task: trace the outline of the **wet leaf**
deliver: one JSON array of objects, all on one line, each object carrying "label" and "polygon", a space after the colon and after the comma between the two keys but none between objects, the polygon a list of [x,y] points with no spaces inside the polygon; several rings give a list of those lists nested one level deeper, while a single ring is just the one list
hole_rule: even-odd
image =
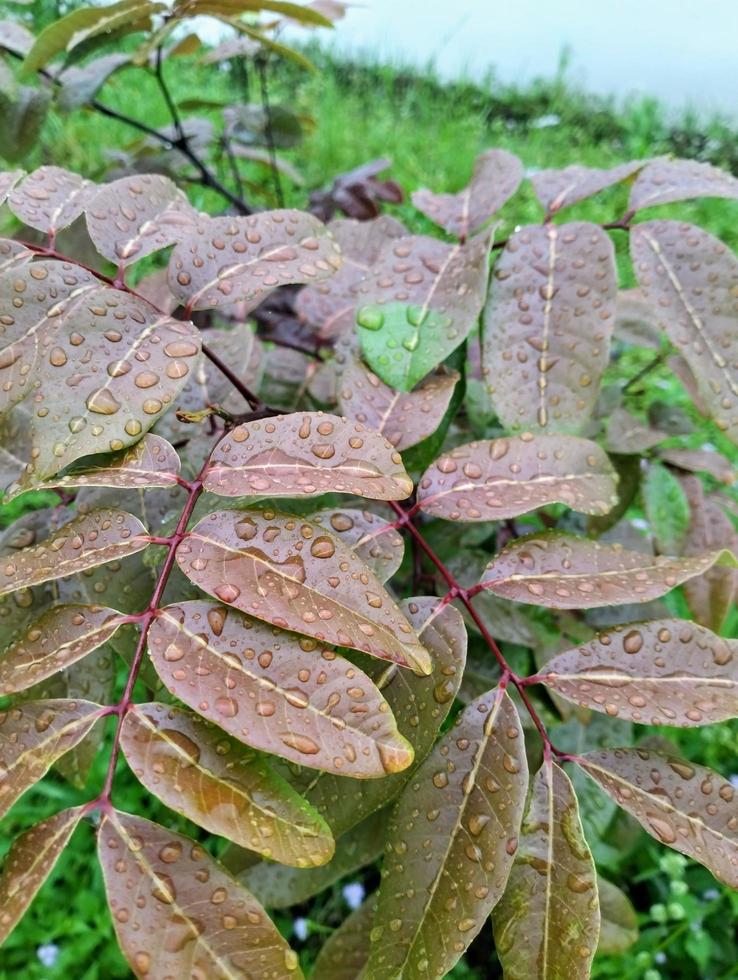
[{"label": "wet leaf", "polygon": [[199,218],[189,234],[174,248],[169,265],[169,285],[177,300],[189,310],[211,309],[236,302],[245,303],[247,313],[279,285],[290,283],[312,283],[331,277],[341,266],[340,249],[327,228],[313,216],[298,211],[279,210],[264,212],[248,217]]},{"label": "wet leaf", "polygon": [[70,604],[55,606],[36,620],[4,650],[0,662],[0,695],[7,695],[26,689],[78,661],[109,640],[121,625],[121,615],[108,607]]},{"label": "wet leaf", "polygon": [[371,895],[358,909],[354,910],[328,938],[322,947],[315,962],[314,975],[322,980],[357,980],[368,958],[370,945],[369,934],[372,927],[376,905],[376,895]]},{"label": "wet leaf", "polygon": [[600,920],[595,866],[582,829],[574,788],[565,772],[549,759],[536,774],[513,866],[504,895],[492,914],[496,948],[507,980],[554,980],[588,980],[599,934]]},{"label": "wet leaf", "polygon": [[139,520],[126,512],[107,509],[99,509],[71,521],[40,543],[22,548],[0,563],[0,595],[73,574],[145,549],[149,544],[145,529]]},{"label": "wet leaf", "polygon": [[516,711],[508,696],[498,688],[469,705],[419,769],[391,815],[375,925],[371,933],[371,951],[365,974],[366,980],[444,976],[460,958],[503,893],[511,869],[524,807],[528,780],[522,728]]},{"label": "wet leaf", "polygon": [[536,195],[549,215],[554,214],[563,208],[591,197],[605,189],[626,180],[643,168],[645,161],[635,160],[607,169],[592,168],[576,164],[571,165],[563,169],[544,169],[534,174],[531,179]]},{"label": "wet leaf", "polygon": [[578,765],[621,807],[637,819],[646,830],[659,841],[705,865],[718,879],[733,888],[738,887],[738,819],[735,806],[736,791],[732,784],[711,770],[676,757],[660,754],[640,748],[619,748],[590,753],[578,759]]},{"label": "wet leaf", "polygon": [[33,259],[35,253],[24,244],[15,240],[0,238],[0,272],[25,264]]},{"label": "wet leaf", "polygon": [[658,306],[660,326],[679,351],[694,375],[700,397],[720,429],[734,442],[738,442],[738,275],[738,260],[724,243],[696,227],[673,221],[651,221],[636,225],[631,234],[631,252],[634,268],[644,296]]},{"label": "wet leaf", "polygon": [[404,469],[400,455],[384,437],[351,420],[322,412],[294,414],[249,422],[229,431],[215,448],[203,478],[204,490],[224,496],[262,495],[269,498],[315,496],[328,492],[346,493],[383,500],[404,499],[412,493],[413,484]]},{"label": "wet leaf", "polygon": [[[648,467],[642,486],[643,501],[645,512],[659,551],[663,554],[681,554],[682,544],[690,523],[690,510],[688,501],[678,480],[667,468],[657,463],[651,463]],[[700,553],[705,551],[708,547],[701,547]]]},{"label": "wet leaf", "polygon": [[194,601],[168,606],[156,618],[149,633],[149,650],[158,674],[172,694],[242,742],[312,768],[326,769],[361,778],[377,777],[407,768],[412,760],[412,749],[400,734],[384,700],[366,674],[329,649],[319,649],[317,643],[271,628],[232,609],[205,601]]},{"label": "wet leaf", "polygon": [[488,389],[497,414],[507,429],[580,432],[593,410],[597,399],[601,376],[608,361],[610,340],[615,322],[616,276],[613,246],[607,234],[591,223],[579,222],[562,225],[528,226],[514,234],[496,262],[489,297],[484,314],[483,358]]},{"label": "wet leaf", "polygon": [[191,838],[180,835],[142,818],[113,810],[103,818],[98,835],[99,855],[118,941],[136,977],[244,977],[248,976],[303,979],[297,955],[290,949],[259,903]]},{"label": "wet leaf", "polygon": [[448,408],[460,375],[455,371],[442,367],[425,378],[410,392],[397,391],[386,384],[356,357],[350,357],[339,376],[338,389],[338,401],[341,412],[385,436],[396,449],[402,451],[417,444],[435,433]]},{"label": "wet leaf", "polygon": [[409,236],[388,242],[370,272],[358,288],[360,306],[355,314],[364,357],[372,370],[390,387],[408,392],[462,343],[476,323],[484,301],[488,276],[490,234],[481,234],[464,245],[448,245],[435,239],[419,236]]},{"label": "wet leaf", "polygon": [[6,857],[0,879],[0,944],[4,942],[25,913],[41,887],[49,876],[83,814],[82,806],[61,811],[33,826],[14,841]]},{"label": "wet leaf", "polygon": [[672,466],[686,471],[708,473],[720,482],[730,485],[738,479],[738,473],[734,465],[722,454],[712,449],[692,449],[667,448],[659,450],[659,459]]},{"label": "wet leaf", "polygon": [[0,816],[4,815],[24,792],[41,779],[56,760],[81,741],[100,717],[102,709],[99,705],[81,700],[42,700],[23,703],[0,712]]},{"label": "wet leaf", "polygon": [[660,597],[687,580],[701,574],[716,565],[737,566],[738,562],[733,554],[725,549],[685,558],[649,555],[558,532],[550,532],[516,539],[491,561],[482,578],[483,587],[505,598],[559,609],[582,609],[633,602],[646,602]]},{"label": "wet leaf", "polygon": [[326,823],[285,780],[272,771],[264,761],[238,743],[226,738],[221,730],[193,714],[171,705],[151,703],[134,705],[126,714],[121,734],[121,745],[127,761],[140,781],[165,804],[210,832],[281,863],[302,867],[320,865],[331,859],[334,849],[333,837]]},{"label": "wet leaf", "polygon": [[606,438],[606,445],[609,452],[625,455],[636,455],[642,453],[664,441],[668,437],[666,433],[653,428],[643,422],[624,409],[620,408],[614,410],[607,421]]},{"label": "wet leaf", "polygon": [[659,323],[658,311],[653,305],[645,299],[640,289],[634,288],[625,290],[619,290],[616,299],[616,318],[614,331],[615,337],[635,346],[658,350],[661,345],[661,334]]},{"label": "wet leaf", "polygon": [[462,445],[439,457],[424,474],[418,485],[418,501],[422,510],[432,516],[459,521],[486,521],[512,518],[553,503],[562,503],[581,513],[601,515],[610,511],[617,502],[617,476],[607,456],[599,446],[588,440],[570,436],[533,435],[526,433],[518,437],[483,440]]},{"label": "wet leaf", "polygon": [[345,544],[318,525],[271,511],[221,511],[208,515],[194,527],[177,551],[177,561],[188,578],[202,589],[230,605],[279,627],[313,636],[322,642],[351,647],[426,673],[430,672],[430,660],[409,624],[378,580]]},{"label": "wet leaf", "polygon": [[26,225],[53,236],[58,231],[68,226],[82,214],[87,202],[97,189],[93,183],[63,168],[54,166],[44,166],[27,175],[8,195],[8,207]]},{"label": "wet leaf", "polygon": [[461,239],[466,238],[494,215],[516,191],[523,177],[523,167],[521,161],[514,155],[502,149],[491,149],[482,153],[476,158],[470,183],[458,194],[438,194],[424,188],[412,193],[412,204],[449,234]]},{"label": "wet leaf", "polygon": [[629,210],[636,211],[649,207],[701,197],[738,198],[738,179],[722,170],[709,164],[693,160],[660,158],[648,163],[641,171],[632,186],[629,203]]},{"label": "wet leaf", "polygon": [[404,552],[404,539],[398,530],[391,528],[386,520],[369,511],[351,508],[329,509],[310,513],[309,520],[313,523],[325,528],[342,540],[375,575],[383,583],[392,577],[401,565]]},{"label": "wet leaf", "polygon": [[539,672],[546,685],[568,699],[588,708],[643,724],[685,726],[709,724],[738,716],[738,642],[721,638],[702,626],[678,619],[662,619],[649,622],[627,624],[602,632],[590,641],[552,657]]},{"label": "wet leaf", "polygon": [[597,952],[603,955],[615,955],[625,952],[638,940],[638,921],[636,912],[626,894],[619,888],[598,875],[597,886],[599,896],[601,919],[600,935]]},{"label": "wet leaf", "polygon": [[[17,169],[12,171],[0,171],[0,206],[6,201],[13,188],[24,175],[23,169]],[[3,21],[3,26],[7,23]]]}]

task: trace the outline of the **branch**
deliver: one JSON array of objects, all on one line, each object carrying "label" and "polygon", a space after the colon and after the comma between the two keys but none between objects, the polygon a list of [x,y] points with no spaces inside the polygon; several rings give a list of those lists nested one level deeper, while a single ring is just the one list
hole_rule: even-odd
[{"label": "branch", "polygon": [[284,196],[277,163],[277,158],[269,96],[266,66],[266,59],[258,56],[255,61],[259,79],[262,104],[265,114],[266,123],[265,132],[270,157],[272,180],[277,204],[280,208],[284,208]]}]

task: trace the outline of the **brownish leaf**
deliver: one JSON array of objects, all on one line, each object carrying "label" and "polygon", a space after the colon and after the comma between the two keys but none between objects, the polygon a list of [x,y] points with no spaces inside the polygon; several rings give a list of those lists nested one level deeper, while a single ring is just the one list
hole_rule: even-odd
[{"label": "brownish leaf", "polygon": [[675,587],[717,565],[737,566],[736,556],[725,549],[685,558],[654,556],[558,532],[531,535],[515,540],[490,562],[482,578],[482,585],[496,594],[515,601],[565,609],[581,609],[635,602],[646,602],[660,597]]},{"label": "brownish leaf", "polygon": [[0,272],[25,264],[33,259],[35,253],[24,244],[15,240],[0,238]]},{"label": "brownish leaf", "polygon": [[269,627],[232,609],[205,601],[195,601],[169,606],[158,615],[149,633],[150,652],[159,676],[173,694],[242,742],[307,766],[364,778],[377,777],[405,769],[412,762],[412,749],[399,732],[385,701],[366,674],[329,649],[318,650],[318,644]]},{"label": "brownish leaf", "polygon": [[659,450],[658,455],[662,460],[670,465],[686,471],[708,473],[717,480],[728,485],[733,484],[738,477],[738,473],[734,465],[725,456],[713,449],[691,449],[667,448]]},{"label": "brownish leaf", "polygon": [[[0,171],[0,206],[5,202],[15,186],[21,179],[24,175],[24,171],[20,169],[10,171]],[[9,22],[3,21],[3,28]]]},{"label": "brownish leaf", "polygon": [[297,955],[290,949],[259,903],[191,838],[180,835],[142,818],[113,810],[104,816],[98,835],[99,856],[118,940],[127,959],[137,977],[201,977],[205,978],[270,977],[303,980]]},{"label": "brownish leaf", "polygon": [[314,512],[309,515],[310,522],[325,528],[345,542],[375,575],[383,583],[392,577],[401,565],[404,552],[404,539],[398,530],[390,527],[386,520],[369,511],[350,508],[340,508]]},{"label": "brownish leaf", "polygon": [[165,804],[210,832],[281,863],[303,868],[323,864],[333,856],[334,842],[328,825],[288,783],[271,770],[265,762],[240,744],[225,737],[222,731],[195,715],[171,705],[151,703],[134,705],[126,714],[121,734],[121,745],[127,761],[140,781]]},{"label": "brownish leaf", "polygon": [[735,805],[736,790],[731,783],[709,769],[675,757],[660,754],[640,748],[618,748],[589,753],[577,760],[579,766],[621,807],[637,819],[646,830],[659,841],[705,865],[716,877],[732,888],[738,887],[738,830]]},{"label": "brownish leaf", "polygon": [[392,847],[387,847],[377,905],[376,924],[370,935],[371,945],[365,980],[394,980],[398,977],[444,976],[454,965],[479,931],[504,891],[512,865],[526,797],[528,777],[522,729],[514,705],[505,692],[498,688],[469,705],[417,772],[391,815],[387,834]]},{"label": "brownish leaf", "polygon": [[376,907],[376,895],[371,895],[360,907],[351,913],[329,937],[322,947],[315,962],[314,975],[322,980],[357,980],[368,958],[370,945],[369,935],[373,924]]},{"label": "brownish leaf", "polygon": [[640,454],[664,441],[668,437],[667,433],[654,429],[634,416],[625,409],[617,408],[611,414],[607,422],[606,437],[606,444],[609,451],[617,454],[630,455]]},{"label": "brownish leaf", "polygon": [[598,876],[597,885],[599,896],[601,919],[601,926],[598,947],[598,953],[605,955],[615,955],[625,952],[638,940],[638,919],[636,911],[624,892],[612,883]]},{"label": "brownish leaf", "polygon": [[526,980],[556,978],[572,980],[588,980],[597,945],[600,921],[595,865],[583,834],[575,791],[566,773],[548,759],[535,776],[515,859],[505,893],[492,914],[496,948],[507,980]]},{"label": "brownish leaf", "polygon": [[576,164],[571,165],[563,169],[544,169],[534,174],[531,179],[536,195],[550,216],[565,207],[579,202],[595,195],[607,188],[626,180],[643,168],[646,161],[637,160],[621,164],[609,169],[592,168]]},{"label": "brownish leaf", "polygon": [[69,111],[79,108],[94,99],[98,91],[113,74],[131,63],[132,59],[130,54],[122,52],[114,52],[99,57],[82,66],[72,65],[64,70],[56,79],[60,84],[57,100],[60,110]]},{"label": "brownish leaf", "polygon": [[8,205],[13,213],[27,225],[52,236],[69,225],[82,214],[85,206],[97,189],[93,183],[63,168],[54,166],[44,166],[27,175],[9,194]]},{"label": "brownish leaf", "polygon": [[506,428],[580,432],[592,412],[597,399],[601,376],[608,361],[610,339],[615,323],[616,275],[613,246],[607,234],[591,223],[577,222],[563,225],[528,226],[513,235],[497,261],[484,318],[483,358],[487,383],[495,410]]},{"label": "brownish leaf", "polygon": [[614,332],[617,338],[635,346],[658,350],[661,345],[661,335],[658,312],[651,303],[645,299],[639,288],[618,291],[616,302],[616,318]]},{"label": "brownish leaf", "polygon": [[629,203],[630,210],[635,211],[648,207],[700,197],[738,198],[738,179],[722,170],[709,164],[693,160],[660,158],[648,163],[641,171],[632,186]]},{"label": "brownish leaf", "polygon": [[485,521],[512,518],[553,503],[562,503],[581,513],[601,515],[610,511],[617,502],[617,476],[605,452],[592,441],[575,437],[524,433],[520,436],[479,441],[460,446],[441,456],[426,470],[418,485],[418,499],[421,509],[432,516],[458,521]]},{"label": "brownish leaf", "polygon": [[234,607],[276,626],[313,636],[322,642],[351,647],[426,673],[431,670],[430,659],[404,616],[378,580],[345,544],[318,525],[269,510],[236,512],[221,511],[208,515],[195,526],[177,551],[177,561],[188,578],[205,591]]}]

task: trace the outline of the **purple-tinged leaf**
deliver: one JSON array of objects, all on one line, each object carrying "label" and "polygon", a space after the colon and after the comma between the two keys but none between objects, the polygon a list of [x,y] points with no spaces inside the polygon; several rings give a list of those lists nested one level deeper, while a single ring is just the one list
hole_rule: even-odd
[{"label": "purple-tinged leaf", "polygon": [[93,183],[63,168],[54,166],[43,166],[29,174],[11,191],[8,197],[8,208],[26,225],[52,236],[58,231],[72,224],[83,212],[88,202],[98,189]]},{"label": "purple-tinged leaf", "polygon": [[696,227],[673,221],[650,221],[635,226],[631,235],[631,252],[634,268],[645,297],[658,306],[660,325],[685,359],[695,378],[700,396],[719,428],[734,442],[738,442],[738,260],[723,242]]},{"label": "purple-tinged leaf", "polygon": [[55,865],[83,814],[82,806],[61,811],[33,826],[14,841],[5,859],[0,884],[0,945],[4,942],[25,913],[39,890],[53,870]]},{"label": "purple-tinged leaf", "polygon": [[121,745],[127,761],[139,780],[165,804],[210,832],[281,863],[301,867],[321,866],[333,856],[334,842],[328,825],[285,780],[272,771],[264,761],[238,743],[224,737],[223,731],[193,714],[171,705],[151,703],[134,705],[126,714],[121,733]]},{"label": "purple-tinged leaf", "polygon": [[618,748],[589,753],[577,760],[580,767],[621,807],[637,819],[646,830],[659,841],[703,864],[721,881],[733,888],[738,887],[738,818],[736,814],[736,788],[729,782],[711,770],[676,757],[664,755],[641,748]]},{"label": "purple-tinged leaf", "polygon": [[303,980],[297,955],[291,950],[258,902],[191,838],[173,832],[142,818],[113,810],[103,818],[98,835],[99,856],[118,941],[135,975],[141,978],[187,977],[220,978],[252,977]]},{"label": "purple-tinged leaf", "polygon": [[629,209],[634,212],[649,207],[701,197],[712,197],[738,199],[738,179],[730,174],[709,164],[693,160],[660,158],[648,163],[640,172],[632,187],[629,202]]},{"label": "purple-tinged leaf", "polygon": [[4,203],[12,191],[14,187],[21,179],[24,175],[24,171],[20,169],[10,171],[0,171],[0,206]]},{"label": "purple-tinged leaf", "polygon": [[108,607],[72,604],[55,606],[36,620],[4,650],[0,664],[0,695],[4,696],[26,689],[78,661],[110,639],[122,623],[120,614]]},{"label": "purple-tinged leaf", "polygon": [[690,472],[701,472],[708,473],[720,482],[729,485],[733,484],[738,478],[738,472],[732,462],[720,453],[712,449],[692,449],[667,448],[659,450],[658,455],[661,460],[671,466]]},{"label": "purple-tinged leaf", "polygon": [[204,490],[223,496],[259,495],[270,498],[316,496],[329,492],[343,493],[383,500],[404,499],[412,493],[413,484],[404,469],[400,455],[383,436],[352,420],[322,412],[298,413],[245,423],[229,431],[215,448],[203,478]]},{"label": "purple-tinged leaf", "polygon": [[702,397],[698,388],[698,384],[692,369],[681,355],[672,355],[668,360],[668,367],[682,384],[696,410],[702,415],[707,416],[710,414],[709,410]]},{"label": "purple-tinged leaf", "polygon": [[563,208],[582,201],[599,193],[603,190],[626,180],[644,167],[647,161],[637,160],[622,164],[609,169],[592,168],[576,164],[571,165],[563,169],[544,169],[534,174],[531,179],[536,195],[549,215],[554,214]]},{"label": "purple-tinged leaf", "polygon": [[9,69],[3,61],[0,65],[0,83],[5,90],[2,100],[3,154],[8,162],[25,162],[37,143],[44,125],[52,97],[51,91],[46,88],[42,89],[25,85],[17,85]]},{"label": "purple-tinged leaf", "polygon": [[466,238],[494,215],[516,191],[523,177],[523,167],[519,158],[504,150],[490,149],[482,153],[476,158],[470,183],[457,194],[438,194],[424,188],[412,193],[412,204],[449,234],[461,239]]},{"label": "purple-tinged leaf", "polygon": [[57,97],[57,104],[62,111],[68,112],[81,107],[94,99],[100,89],[110,77],[122,68],[131,64],[132,58],[130,54],[119,52],[103,55],[82,66],[74,65],[66,68],[56,79],[61,85]]},{"label": "purple-tinged leaf", "polygon": [[727,548],[689,557],[653,556],[559,532],[532,534],[515,540],[490,562],[482,578],[482,586],[503,597],[516,601],[563,609],[582,609],[635,602],[642,603],[658,598],[689,579],[702,574],[715,565],[737,567],[737,559]]},{"label": "purple-tinged leaf", "polygon": [[615,323],[616,275],[613,246],[606,233],[591,223],[577,222],[563,225],[527,226],[513,235],[496,262],[484,317],[483,359],[487,384],[497,414],[507,428],[579,432],[593,411],[598,395],[601,376],[608,362],[610,339]]},{"label": "purple-tinged leaf", "polygon": [[585,707],[642,724],[690,727],[713,723],[738,716],[738,642],[723,639],[704,627],[683,620],[665,619],[613,627],[580,646],[558,654],[546,663],[539,675],[544,684],[567,699]]},{"label": "purple-tinged leaf", "polygon": [[149,633],[149,651],[160,678],[175,696],[245,744],[281,756],[299,764],[362,778],[378,777],[407,768],[413,757],[411,746],[397,731],[395,720],[370,677],[342,657],[316,643],[264,625],[232,609],[205,601],[192,601],[169,606],[159,613]]},{"label": "purple-tinged leaf", "polygon": [[623,455],[638,455],[668,439],[668,434],[651,427],[631,414],[626,409],[616,408],[611,414],[607,422],[606,435],[606,440],[607,449],[611,452]]},{"label": "purple-tinged leaf", "polygon": [[514,863],[504,895],[492,914],[496,948],[507,980],[531,980],[535,978],[567,978],[571,980],[589,980],[600,927],[600,916],[595,866],[581,826],[576,793],[566,773],[548,759],[534,777],[530,801],[524,819]]},{"label": "purple-tinged leaf", "polygon": [[563,435],[536,435],[525,433],[520,436],[479,441],[460,446],[440,456],[423,475],[418,485],[418,501],[422,510],[432,516],[457,521],[486,521],[513,518],[550,504],[561,503],[580,513],[599,515],[609,512],[617,502],[617,476],[606,454],[597,444],[585,439]]},{"label": "purple-tinged leaf", "polygon": [[379,581],[344,543],[323,528],[308,521],[269,511],[216,511],[201,520],[177,549],[177,560],[183,572],[196,585],[226,603],[282,629],[290,629],[328,643],[351,647],[414,669],[423,674],[431,672],[430,660],[409,623]]},{"label": "purple-tinged leaf", "polygon": [[634,346],[658,350],[661,345],[661,329],[659,325],[659,314],[657,309],[645,299],[639,288],[618,291],[616,302],[616,316],[614,332],[616,338]]},{"label": "purple-tinged leaf", "polygon": [[377,577],[383,583],[389,580],[397,571],[401,565],[404,553],[404,539],[398,530],[391,528],[386,520],[369,511],[350,508],[330,509],[310,513],[309,519],[312,523],[323,527],[344,542]]},{"label": "purple-tinged leaf", "polygon": [[23,265],[32,260],[35,254],[32,250],[22,243],[11,239],[4,239],[0,238],[0,272]]},{"label": "purple-tinged leaf", "polygon": [[631,902],[622,890],[602,877],[598,876],[597,885],[600,906],[601,926],[597,952],[603,955],[615,955],[623,953],[637,941],[639,932],[637,914]]},{"label": "purple-tinged leaf", "polygon": [[341,266],[340,249],[325,225],[309,214],[290,210],[276,210],[245,217],[199,218],[189,234],[182,239],[172,253],[169,265],[169,282],[171,290],[180,303],[191,310],[209,309],[237,302],[245,303],[248,312],[278,286],[289,283],[312,283],[332,276]]},{"label": "purple-tinged leaf", "polygon": [[80,700],[44,700],[23,703],[0,712],[0,816],[4,815],[24,792],[41,779],[55,761],[81,741],[100,717],[103,710],[98,704]]},{"label": "purple-tinged leaf", "polygon": [[523,733],[516,709],[507,694],[497,688],[468,706],[416,773],[390,817],[387,838],[391,845],[386,851],[377,903],[376,925],[370,934],[371,946],[365,980],[389,980],[401,977],[444,976],[463,954],[504,892],[515,854],[528,783]]},{"label": "purple-tinged leaf", "polygon": [[14,20],[2,20],[0,23],[0,47],[6,50],[25,57],[33,45],[35,38],[33,34],[22,24]]},{"label": "purple-tinged leaf", "polygon": [[328,938],[320,950],[314,965],[314,975],[322,980],[357,980],[368,959],[370,946],[369,935],[372,928],[376,909],[376,895],[372,894],[359,908],[354,910]]}]

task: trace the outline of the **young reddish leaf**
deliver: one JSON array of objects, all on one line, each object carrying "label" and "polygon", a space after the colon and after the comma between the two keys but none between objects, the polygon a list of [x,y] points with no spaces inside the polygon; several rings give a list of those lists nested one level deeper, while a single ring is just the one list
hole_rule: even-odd
[{"label": "young reddish leaf", "polygon": [[641,170],[632,187],[629,202],[629,209],[634,212],[649,207],[700,197],[712,197],[738,199],[738,179],[722,170],[709,164],[693,160],[660,158],[649,163]]},{"label": "young reddish leaf", "polygon": [[486,521],[512,518],[553,503],[562,503],[581,513],[601,515],[610,511],[617,502],[617,476],[605,452],[592,441],[575,437],[524,434],[518,437],[479,441],[460,446],[439,457],[424,474],[418,485],[418,499],[421,509],[432,516],[458,521]]},{"label": "young reddish leaf", "polygon": [[402,562],[404,551],[404,540],[401,534],[389,525],[386,520],[369,511],[350,508],[331,509],[311,513],[308,518],[312,523],[324,528],[344,542],[377,577],[383,583],[389,580],[399,568]]},{"label": "young reddish leaf", "polygon": [[318,644],[269,627],[231,609],[205,601],[193,601],[169,606],[158,615],[149,633],[149,649],[157,671],[170,692],[242,742],[307,766],[366,779],[405,769],[412,761],[412,748],[400,734],[384,699],[366,674],[329,649],[318,650]]},{"label": "young reddish leaf", "polygon": [[9,194],[8,207],[25,224],[51,235],[71,224],[83,211],[87,202],[97,189],[94,184],[67,170],[54,166],[44,166],[27,175]]},{"label": "young reddish leaf", "polygon": [[738,478],[738,472],[730,460],[717,451],[710,449],[693,449],[665,448],[658,451],[659,458],[670,465],[686,471],[708,473],[720,482],[729,485],[733,484]]},{"label": "young reddish leaf", "polygon": [[86,209],[87,226],[90,237],[99,253],[120,267],[124,267],[148,255],[184,238],[191,233],[199,219],[198,213],[192,208],[183,192],[168,178],[160,175],[142,174],[119,179],[100,188],[88,203]]},{"label": "young reddish leaf", "polygon": [[366,980],[394,980],[399,976],[444,976],[454,965],[477,934],[504,891],[512,864],[525,803],[528,777],[522,728],[514,705],[505,692],[497,689],[468,706],[416,773],[389,819],[387,847],[378,897],[376,924],[370,935],[371,951],[365,974]]},{"label": "young reddish leaf", "polygon": [[100,717],[103,710],[98,704],[80,700],[43,700],[28,702],[14,706],[0,713],[0,816],[4,815],[24,792],[41,779],[56,760],[83,739]]},{"label": "young reddish leaf", "polygon": [[581,609],[635,602],[646,602],[660,597],[687,580],[703,573],[715,565],[738,566],[736,557],[725,549],[686,558],[649,555],[559,532],[552,532],[518,538],[489,562],[482,579],[482,586],[505,598],[559,609]]},{"label": "young reddish leaf", "polygon": [[35,253],[24,244],[15,240],[0,238],[0,272],[25,264],[34,258]]},{"label": "young reddish leaf", "polygon": [[606,437],[606,444],[608,451],[618,454],[627,455],[633,455],[640,454],[664,441],[668,438],[668,434],[650,427],[624,409],[618,408],[610,414],[607,422]]},{"label": "young reddish leaf", "polygon": [[313,282],[330,277],[342,266],[339,247],[325,225],[309,214],[290,210],[276,210],[245,217],[199,218],[192,230],[174,249],[169,264],[169,282],[171,290],[180,303],[190,310],[210,309],[236,302],[245,303],[247,313],[278,286],[283,284]]},{"label": "young reddish leaf", "polygon": [[100,509],[70,521],[41,543],[17,551],[12,557],[1,563],[0,582],[0,595],[73,574],[145,549],[149,543],[144,527],[138,519],[122,511]]},{"label": "young reddish leaf", "polygon": [[341,412],[375,431],[382,433],[397,450],[405,450],[435,433],[448,408],[460,375],[455,371],[442,367],[425,378],[410,392],[397,391],[387,385],[357,358],[352,356],[348,360],[339,377],[338,388],[338,401]]},{"label": "young reddish leaf", "polygon": [[[6,201],[13,188],[24,175],[24,171],[19,169],[11,171],[0,171],[0,206]],[[3,21],[3,26],[8,23]]]},{"label": "young reddish leaf", "polygon": [[404,469],[400,455],[384,437],[349,419],[321,412],[291,414],[243,424],[228,432],[215,448],[203,478],[204,490],[224,496],[260,495],[271,498],[282,497],[318,496],[327,492],[347,493],[382,500],[404,499],[412,493],[413,484]]},{"label": "young reddish leaf", "polygon": [[326,980],[357,980],[368,959],[370,946],[369,934],[372,928],[376,906],[376,895],[371,895],[361,906],[351,913],[329,937],[321,948],[314,965],[314,976]]},{"label": "young reddish leaf", "polygon": [[41,887],[49,876],[83,814],[83,807],[76,807],[61,811],[33,826],[14,841],[5,859],[0,883],[0,945],[4,942],[25,913]]},{"label": "young reddish leaf", "polygon": [[571,165],[563,169],[546,169],[536,172],[531,179],[536,195],[549,215],[553,214],[564,208],[593,196],[605,189],[626,180],[643,168],[646,162],[641,160],[636,160],[607,169],[592,168],[576,164]]},{"label": "young reddish leaf", "polygon": [[78,661],[110,639],[122,623],[120,614],[108,607],[72,604],[55,606],[36,620],[4,651],[0,664],[0,695],[7,695],[26,689]]},{"label": "young reddish leaf", "polygon": [[364,357],[374,372],[391,387],[408,392],[462,343],[476,323],[484,301],[488,277],[488,259],[491,241],[489,234],[480,234],[464,245],[450,245],[422,236],[409,236],[388,242],[371,271],[358,288],[359,308],[355,316]]},{"label": "young reddish leaf", "polygon": [[495,410],[506,428],[577,432],[581,430],[595,407],[602,373],[608,361],[610,339],[615,321],[616,275],[613,246],[607,234],[591,223],[579,222],[562,225],[528,226],[513,235],[497,261],[485,312],[483,356],[487,383]]},{"label": "young reddish leaf", "polygon": [[588,708],[643,724],[685,726],[709,724],[738,716],[738,641],[725,640],[703,627],[683,620],[665,619],[619,626],[599,634],[589,642],[554,656],[540,671],[540,678],[548,686],[566,698]]},{"label": "young reddish leaf", "polygon": [[621,807],[637,819],[646,830],[659,841],[705,865],[718,879],[733,888],[738,887],[738,830],[735,803],[736,791],[732,784],[711,770],[676,757],[660,754],[640,748],[618,748],[589,753],[577,760],[578,765]]},{"label": "young reddish leaf", "polygon": [[511,153],[500,149],[489,149],[476,158],[470,183],[457,194],[436,194],[424,188],[412,193],[412,204],[449,234],[461,239],[466,238],[494,215],[516,191],[523,177],[523,167],[521,161]]},{"label": "young reddish leaf", "polygon": [[131,64],[132,58],[130,54],[122,52],[115,52],[97,58],[82,66],[72,65],[64,70],[56,79],[60,84],[56,102],[62,111],[68,112],[81,107],[92,101],[99,90],[111,76],[122,68]]},{"label": "young reddish leaf", "polygon": [[513,866],[504,895],[492,914],[496,948],[507,980],[530,980],[534,978],[567,978],[571,980],[588,980],[597,945],[600,922],[595,866],[581,826],[576,793],[566,773],[548,759],[536,774]]},{"label": "young reddish leaf", "polygon": [[380,582],[345,544],[316,524],[272,511],[218,511],[202,519],[177,549],[177,560],[184,573],[196,585],[226,603],[282,629],[290,629],[328,643],[351,647],[424,673],[431,672],[430,659],[409,624]]},{"label": "young reddish leaf", "polygon": [[258,902],[191,838],[172,832],[148,820],[114,810],[104,816],[98,835],[98,849],[108,898],[119,943],[137,978],[194,977],[232,978],[248,976],[303,979],[298,960]]},{"label": "young reddish leaf", "polygon": [[323,864],[333,856],[334,842],[328,825],[292,787],[251,752],[224,736],[222,731],[197,716],[171,705],[151,703],[134,705],[126,714],[121,734],[121,745],[127,761],[140,781],[165,804],[210,832],[281,863],[303,868]]},{"label": "young reddish leaf", "polygon": [[601,921],[599,941],[597,949],[598,953],[604,955],[615,955],[625,952],[638,940],[638,919],[637,914],[626,894],[620,888],[598,875],[597,884],[600,905]]},{"label": "young reddish leaf", "polygon": [[651,221],[636,225],[631,234],[631,253],[636,274],[645,297],[658,306],[661,327],[681,353],[694,375],[700,396],[721,431],[734,441],[738,439],[738,260],[723,242],[696,227],[673,221]]},{"label": "young reddish leaf", "polygon": [[616,317],[614,333],[617,338],[635,346],[658,350],[661,345],[661,333],[658,310],[645,299],[640,289],[634,288],[625,290],[619,290],[616,299]]}]

